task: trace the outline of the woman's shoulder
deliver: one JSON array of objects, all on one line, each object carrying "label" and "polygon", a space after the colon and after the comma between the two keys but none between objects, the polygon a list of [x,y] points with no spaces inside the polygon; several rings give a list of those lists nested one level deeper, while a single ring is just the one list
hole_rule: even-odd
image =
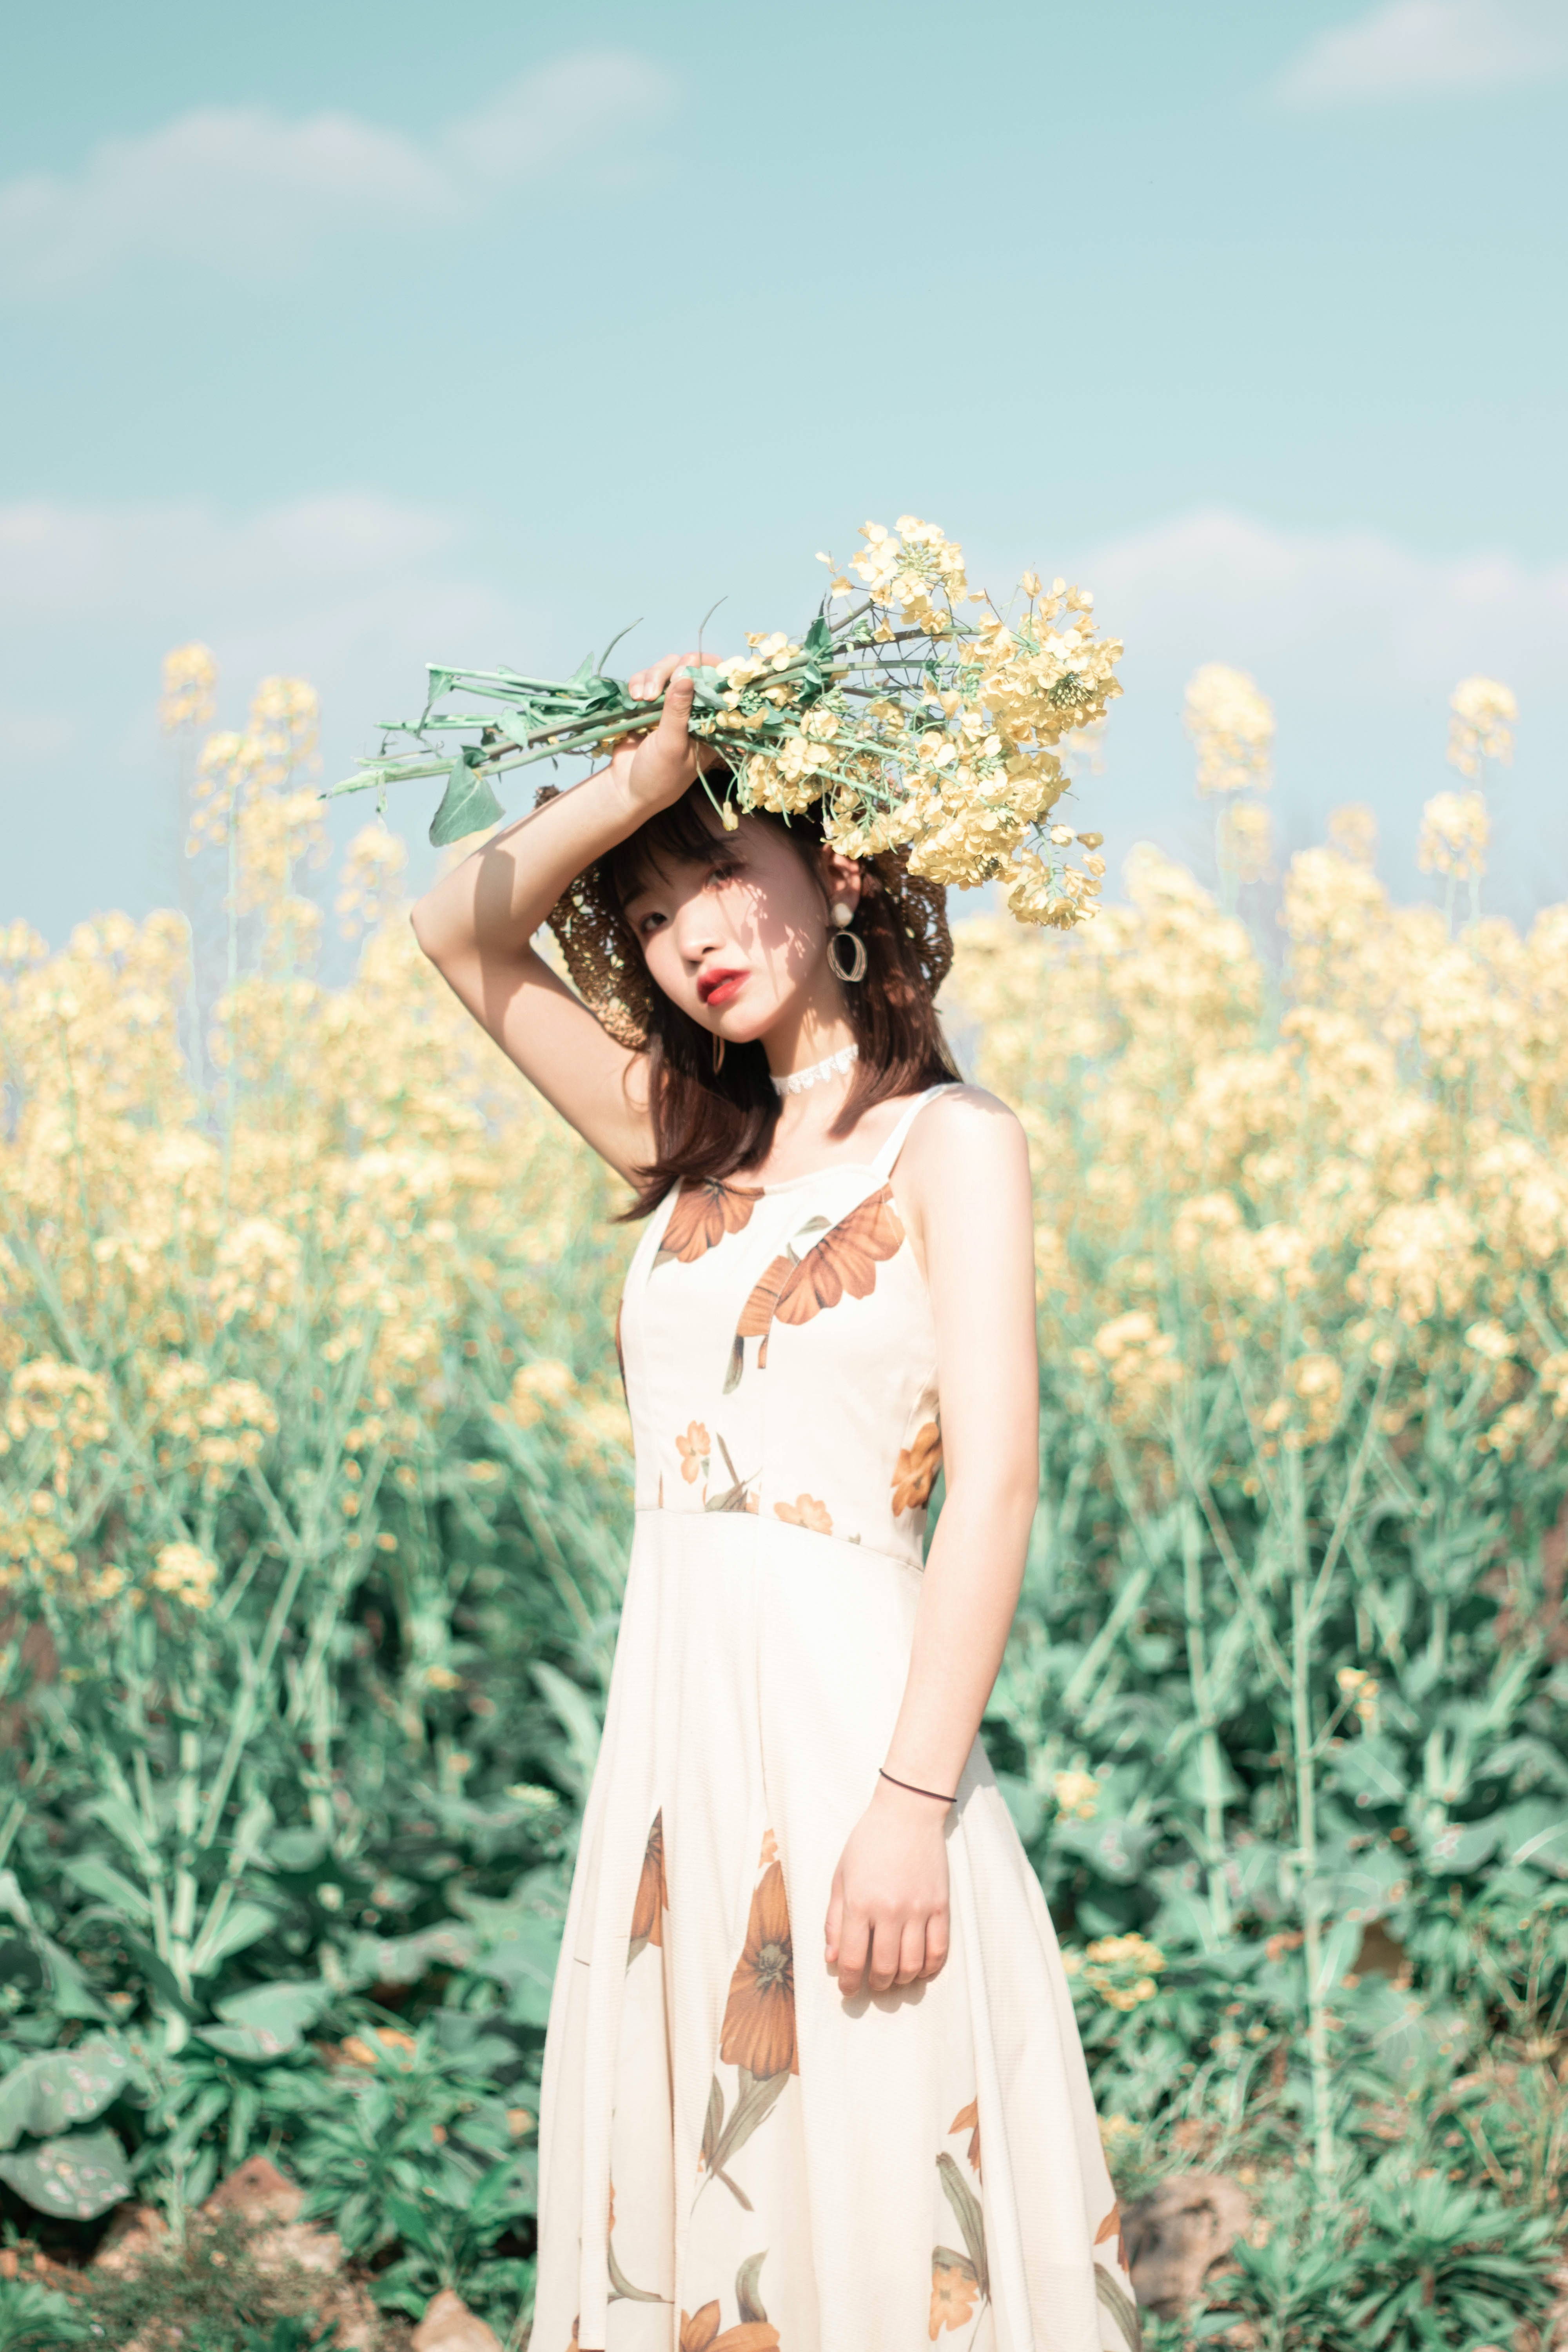
[{"label": "woman's shoulder", "polygon": [[929,1179],[977,1178],[1028,1162],[1025,1128],[1013,1108],[984,1087],[965,1082],[946,1087],[931,1097],[911,1126],[903,1155],[909,1174],[920,1184]]}]

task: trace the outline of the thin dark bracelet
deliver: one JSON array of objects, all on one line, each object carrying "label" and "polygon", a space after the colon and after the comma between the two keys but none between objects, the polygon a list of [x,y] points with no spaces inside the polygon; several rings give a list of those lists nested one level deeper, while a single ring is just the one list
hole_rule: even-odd
[{"label": "thin dark bracelet", "polygon": [[879,1768],[879,1777],[910,1792],[919,1794],[949,1806],[956,1802],[956,1796],[943,1796],[937,1792],[931,1791],[900,1780]]}]

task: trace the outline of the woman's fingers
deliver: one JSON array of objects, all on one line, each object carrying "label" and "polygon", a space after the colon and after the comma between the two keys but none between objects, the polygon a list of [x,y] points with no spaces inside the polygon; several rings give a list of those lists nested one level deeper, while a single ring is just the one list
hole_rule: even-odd
[{"label": "woman's fingers", "polygon": [[682,667],[700,667],[705,658],[700,649],[694,649],[684,653],[662,657],[658,662],[635,673],[628,682],[629,690],[635,698],[641,700],[655,699],[666,691],[675,673]]},{"label": "woman's fingers", "polygon": [[945,1967],[949,1950],[948,1917],[944,1909],[908,1917],[895,1913],[859,1914],[848,1907],[837,1884],[828,1910],[826,1936],[827,1966],[836,1970],[840,1992],[847,1999],[863,1990],[878,1993],[934,1977]]},{"label": "woman's fingers", "polygon": [[874,1923],[868,1980],[870,1990],[876,1992],[888,1991],[899,1979],[902,1937],[902,1925],[897,1918],[884,1916]]},{"label": "woman's fingers", "polygon": [[671,677],[664,690],[665,698],[657,730],[668,747],[684,754],[689,745],[688,727],[694,698],[694,685],[689,675]]},{"label": "woman's fingers", "polygon": [[832,1887],[825,1927],[825,1956],[826,1965],[832,1969],[838,1962],[844,1909],[842,1879],[836,1875]]},{"label": "woman's fingers", "polygon": [[870,1924],[863,1916],[846,1909],[842,1913],[838,1937],[837,1970],[839,1990],[847,1998],[862,1990],[870,1952]]}]

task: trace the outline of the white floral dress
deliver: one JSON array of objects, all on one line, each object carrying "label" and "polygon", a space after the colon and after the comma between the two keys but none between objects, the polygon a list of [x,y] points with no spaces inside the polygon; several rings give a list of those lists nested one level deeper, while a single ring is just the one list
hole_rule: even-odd
[{"label": "white floral dress", "polygon": [[931,1303],[889,1182],[899,1149],[932,1088],[909,1104],[876,1158],[767,1185],[682,1183],[648,1220],[627,1275],[616,1331],[637,1445],[636,1528],[601,1753],[590,1791],[549,2023],[542,2113],[541,2242],[533,2352],[909,2352],[933,2342],[961,2352],[1116,2352],[1137,2336],[1115,2212],[1072,2007],[1045,1902],[978,1741],[949,1820],[952,1956],[933,1980],[845,2000],[822,1957],[831,1880],[847,1838],[872,1795],[903,1691],[921,1581],[926,1506],[942,1452]]}]

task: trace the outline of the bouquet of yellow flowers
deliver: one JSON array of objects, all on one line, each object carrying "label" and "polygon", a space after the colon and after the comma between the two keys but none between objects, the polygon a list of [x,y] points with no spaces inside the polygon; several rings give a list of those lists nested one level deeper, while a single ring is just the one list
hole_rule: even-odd
[{"label": "bouquet of yellow flowers", "polygon": [[[934,525],[906,515],[893,530],[866,523],[863,551],[834,576],[822,609],[798,643],[782,633],[748,635],[746,654],[696,669],[691,731],[721,751],[730,774],[715,807],[727,827],[756,809],[791,815],[820,799],[826,838],[856,858],[909,845],[909,869],[941,884],[967,887],[995,879],[1017,919],[1066,929],[1093,912],[1104,870],[1100,835],[1051,819],[1069,781],[1058,752],[1064,738],[1100,720],[1121,688],[1114,671],[1122,646],[1097,635],[1089,593],[1026,572],[1012,621],[967,583],[962,549]],[[443,845],[495,824],[504,814],[492,782],[504,770],[572,753],[599,754],[657,721],[662,700],[638,700],[604,668],[612,648],[563,682],[431,666],[426,708],[417,719],[387,727],[380,754],[331,791],[384,790],[399,778],[444,777],[446,791],[429,831]],[[489,713],[447,708],[451,699],[478,698],[495,707]],[[469,736],[454,749],[437,738]]]}]

